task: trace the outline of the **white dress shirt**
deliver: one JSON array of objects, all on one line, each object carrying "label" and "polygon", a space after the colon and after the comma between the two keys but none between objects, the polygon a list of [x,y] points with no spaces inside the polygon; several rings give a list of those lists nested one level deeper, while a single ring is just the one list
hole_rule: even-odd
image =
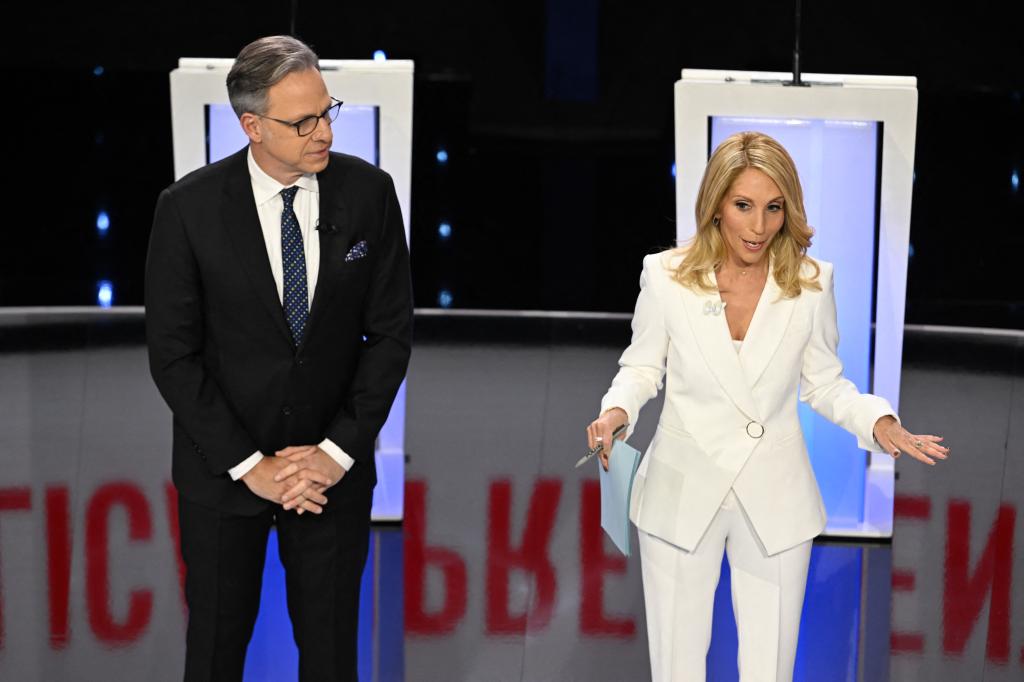
[{"label": "white dress shirt", "polygon": [[[248,167],[258,215],[272,271],[279,297],[283,303],[284,283],[281,236],[281,226],[284,204],[280,192],[287,187],[268,175],[256,162],[250,149],[247,154]],[[318,276],[320,244],[315,228],[319,214],[319,195],[318,182],[314,173],[301,176],[292,186],[300,188],[294,197],[293,210],[298,221],[303,243],[307,273],[307,305],[311,304]],[[331,440],[325,439],[317,445],[347,471],[355,464],[353,459]],[[258,451],[228,471],[232,479],[237,480],[250,471],[265,455]]]}]

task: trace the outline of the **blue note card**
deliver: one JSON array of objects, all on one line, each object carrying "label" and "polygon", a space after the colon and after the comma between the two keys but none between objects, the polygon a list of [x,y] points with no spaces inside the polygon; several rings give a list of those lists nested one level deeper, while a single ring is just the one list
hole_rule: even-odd
[{"label": "blue note card", "polygon": [[609,464],[609,470],[605,471],[598,459],[601,499],[601,526],[624,556],[630,556],[630,527],[629,514],[632,483],[640,462],[640,452],[620,440],[616,440],[613,446]]}]

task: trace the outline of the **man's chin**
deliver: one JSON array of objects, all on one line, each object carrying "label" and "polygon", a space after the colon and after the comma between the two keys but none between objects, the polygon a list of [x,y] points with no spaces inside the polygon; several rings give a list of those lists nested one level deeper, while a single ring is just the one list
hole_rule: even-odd
[{"label": "man's chin", "polygon": [[323,171],[329,165],[329,155],[321,160],[312,160],[305,162],[302,166],[302,171],[307,174],[314,174]]}]

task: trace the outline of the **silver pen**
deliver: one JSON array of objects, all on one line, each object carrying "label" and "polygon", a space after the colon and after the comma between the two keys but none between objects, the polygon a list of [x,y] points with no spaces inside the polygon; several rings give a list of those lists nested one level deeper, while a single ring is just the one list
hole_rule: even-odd
[{"label": "silver pen", "polygon": [[[578,468],[603,450],[604,444],[599,442],[593,449],[588,450],[587,454],[586,454],[577,461],[574,468]],[[612,440],[614,440],[628,428],[629,424],[627,423],[618,427],[612,434]]]}]

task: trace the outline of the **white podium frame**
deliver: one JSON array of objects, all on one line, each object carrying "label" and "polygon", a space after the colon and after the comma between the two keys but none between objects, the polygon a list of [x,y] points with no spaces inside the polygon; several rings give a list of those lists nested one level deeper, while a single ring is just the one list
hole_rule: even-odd
[{"label": "white podium frame", "polygon": [[[783,86],[793,75],[779,72],[753,72],[683,69],[681,78],[675,85],[675,121],[677,237],[681,242],[693,236],[696,228],[693,207],[708,155],[709,119],[713,116],[757,117],[877,121],[883,122],[879,228],[877,251],[877,295],[873,372],[873,392],[888,399],[898,409],[902,352],[918,94],[914,77],[813,74],[804,74],[803,79],[810,87]],[[827,535],[857,537],[891,537],[894,488],[894,464],[892,458],[884,453],[871,455],[865,480],[864,519],[860,526],[826,530]]]},{"label": "white podium frame", "polygon": [[[404,220],[407,242],[409,238],[412,152],[412,116],[414,63],[409,60],[322,60],[320,64],[321,72],[330,93],[350,104],[377,106],[379,114],[379,166],[392,176]],[[175,180],[206,164],[206,105],[229,103],[225,78],[235,59],[182,58],[170,75]],[[378,484],[374,491],[373,521],[399,521],[403,518],[405,453],[404,441],[405,387],[403,383],[387,421],[378,438],[376,453]]]}]

